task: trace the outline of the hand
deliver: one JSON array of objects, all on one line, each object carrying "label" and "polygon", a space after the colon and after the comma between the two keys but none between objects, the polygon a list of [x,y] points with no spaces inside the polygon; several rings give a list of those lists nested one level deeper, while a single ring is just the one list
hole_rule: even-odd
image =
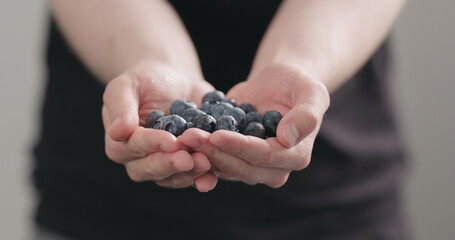
[{"label": "hand", "polygon": [[205,155],[200,153],[190,154],[175,136],[167,132],[143,127],[145,120],[150,112],[154,110],[161,110],[166,113],[171,103],[177,99],[188,99],[199,103],[204,93],[214,90],[211,85],[201,79],[188,79],[181,76],[172,68],[163,64],[145,62],[139,64],[113,80],[107,86],[103,98],[104,103],[102,111],[103,122],[105,129],[105,146],[107,156],[113,161],[124,165],[129,176],[135,182],[151,180],[160,186],[178,188],[188,187],[193,184],[201,192],[209,191],[215,187],[217,179],[213,174],[206,172],[211,168],[210,163]]},{"label": "hand", "polygon": [[211,134],[195,129],[189,129],[181,137],[182,142],[196,151],[206,154],[212,165],[212,172],[222,178],[253,184],[262,183],[274,188],[282,186],[286,182],[291,171],[303,170],[309,164],[314,141],[320,127],[323,116],[329,105],[329,95],[325,86],[305,72],[299,67],[289,63],[272,65],[247,81],[237,84],[228,92],[227,97],[233,98],[239,103],[251,103],[261,114],[269,110],[277,110],[284,116],[278,126],[276,138],[261,139],[223,130]]}]

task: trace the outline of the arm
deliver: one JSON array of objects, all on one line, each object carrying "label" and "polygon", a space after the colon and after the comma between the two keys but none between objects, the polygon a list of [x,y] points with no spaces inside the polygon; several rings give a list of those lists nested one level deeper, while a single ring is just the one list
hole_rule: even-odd
[{"label": "arm", "polygon": [[252,103],[261,114],[268,110],[278,110],[283,116],[277,130],[277,137],[264,140],[225,131],[219,131],[210,135],[200,132],[189,132],[183,136],[183,142],[209,156],[217,175],[228,179],[242,181],[248,184],[263,183],[271,187],[280,187],[286,182],[290,172],[304,169],[310,163],[312,148],[324,115],[329,105],[329,92],[333,92],[361,67],[384,39],[403,4],[404,0],[380,0],[372,1],[350,0],[337,1],[329,0],[288,0],[283,2],[261,43],[250,74],[247,81],[240,83],[226,94],[240,102]]},{"label": "arm", "polygon": [[156,109],[166,111],[173,100],[183,98],[199,102],[204,93],[214,88],[203,80],[198,58],[190,39],[177,15],[165,0],[136,0],[132,1],[116,0],[52,0],[51,5],[53,13],[64,35],[75,52],[84,63],[102,82],[107,83],[103,98],[104,103],[102,113],[105,130],[105,146],[107,156],[113,161],[124,165],[131,179],[135,181],[153,180],[160,186],[173,187],[186,187],[194,183],[200,191],[208,191],[216,185],[216,178],[207,172],[211,167],[205,155],[198,153],[190,154],[183,148],[178,139],[169,133],[152,129],[146,129],[141,126],[150,112]]},{"label": "arm", "polygon": [[177,14],[165,0],[137,0],[133,1],[115,0],[80,0],[76,1],[68,0],[50,0],[52,11],[62,31],[72,47],[85,64],[105,83],[118,76],[141,61],[154,61],[168,64],[179,72],[196,79],[203,79],[197,55],[189,37]]},{"label": "arm", "polygon": [[338,1],[322,0],[286,0],[282,5],[262,41],[251,72],[251,78],[269,65],[282,62],[294,62],[315,78],[320,81],[332,92],[352,76],[371,56],[385,38],[405,1],[406,0],[380,0],[372,1],[350,0]]}]

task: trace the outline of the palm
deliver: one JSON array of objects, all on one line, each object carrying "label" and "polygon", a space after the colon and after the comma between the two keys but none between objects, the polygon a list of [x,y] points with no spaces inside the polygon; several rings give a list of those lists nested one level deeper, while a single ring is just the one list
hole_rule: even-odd
[{"label": "palm", "polygon": [[138,111],[140,122],[143,124],[149,113],[154,110],[160,110],[167,113],[172,102],[178,99],[187,99],[192,101],[198,103],[205,92],[211,91],[213,87],[205,81],[199,80],[196,82],[180,75],[172,69],[165,66],[149,64],[146,64],[132,70],[131,73],[134,77],[137,87],[139,104]]}]

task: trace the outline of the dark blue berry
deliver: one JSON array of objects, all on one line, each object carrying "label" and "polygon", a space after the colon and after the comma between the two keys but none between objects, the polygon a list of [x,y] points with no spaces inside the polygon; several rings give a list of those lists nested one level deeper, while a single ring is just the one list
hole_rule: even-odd
[{"label": "dark blue berry", "polygon": [[180,99],[173,102],[170,107],[170,114],[173,115],[177,115],[182,116],[185,111],[186,110],[190,108],[197,108],[197,105],[193,102],[192,102],[188,100]]},{"label": "dark blue berry", "polygon": [[172,115],[168,116],[164,123],[164,125],[163,130],[167,131],[171,133],[176,136],[178,136],[182,134],[186,129],[186,121],[181,117],[177,115]]},{"label": "dark blue berry", "polygon": [[248,126],[249,123],[254,122],[262,123],[262,119],[261,115],[258,112],[252,111],[246,114],[246,116],[245,126]]},{"label": "dark blue berry", "polygon": [[188,129],[194,127],[194,124],[191,122],[187,122],[186,125],[186,129]]},{"label": "dark blue berry", "polygon": [[252,111],[255,111],[254,107],[250,104],[247,103],[243,103],[239,105],[239,109],[240,107],[246,114]]},{"label": "dark blue berry", "polygon": [[277,111],[266,111],[262,118],[262,122],[266,130],[266,133],[268,137],[275,137],[276,135],[276,133],[277,127],[282,117],[282,115]]},{"label": "dark blue berry", "polygon": [[224,93],[220,91],[212,91],[214,92],[209,92],[204,95],[201,102],[203,103],[209,101],[216,101],[221,102],[225,97]]},{"label": "dark blue berry", "polygon": [[237,105],[235,100],[234,99],[226,98],[221,101],[222,102],[229,103],[230,104],[234,107],[238,106]]},{"label": "dark blue berry", "polygon": [[246,116],[245,112],[240,108],[238,107],[232,107],[234,108],[229,108],[225,110],[224,115],[232,116],[237,121],[239,130],[242,131],[245,126]]},{"label": "dark blue berry", "polygon": [[249,135],[264,139],[266,135],[266,131],[264,126],[261,123],[257,122],[250,122],[247,126],[243,132],[244,135]]},{"label": "dark blue berry", "polygon": [[229,103],[224,102],[220,102],[220,103],[213,107],[212,109],[212,113],[211,115],[216,119],[217,119],[223,115],[226,109],[231,108],[233,108],[233,106]]},{"label": "dark blue berry", "polygon": [[206,113],[207,114],[211,115],[214,107],[220,103],[221,102],[215,101],[207,101],[205,102],[201,105],[200,110]]},{"label": "dark blue berry", "polygon": [[164,124],[166,120],[169,117],[167,116],[163,116],[161,117],[155,121],[152,127],[153,129],[162,130],[164,129]]},{"label": "dark blue berry", "polygon": [[237,122],[234,117],[226,115],[224,115],[217,119],[216,130],[226,130],[238,132],[239,130]]},{"label": "dark blue berry", "polygon": [[206,114],[200,114],[194,118],[192,122],[194,128],[195,127],[204,130],[211,133],[215,131],[217,121],[211,116]]},{"label": "dark blue berry", "polygon": [[190,108],[186,110],[185,111],[182,115],[183,118],[188,122],[192,122],[194,118],[198,115],[202,114],[206,114],[203,111],[195,108]]},{"label": "dark blue berry", "polygon": [[157,120],[161,117],[164,116],[164,112],[157,110],[153,110],[149,115],[146,120],[145,125],[146,128],[152,128],[156,120]]}]

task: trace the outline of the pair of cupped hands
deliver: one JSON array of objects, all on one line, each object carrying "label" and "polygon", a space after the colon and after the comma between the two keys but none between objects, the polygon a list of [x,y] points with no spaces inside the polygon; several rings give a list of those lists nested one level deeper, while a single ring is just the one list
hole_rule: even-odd
[{"label": "pair of cupped hands", "polygon": [[107,156],[113,161],[124,165],[129,177],[135,182],[152,181],[161,187],[182,188],[193,186],[200,192],[206,192],[215,188],[219,178],[243,182],[250,185],[263,184],[277,189],[286,183],[291,171],[299,171],[308,166],[315,138],[319,130],[323,116],[329,105],[329,95],[326,87],[298,66],[291,63],[272,64],[247,80],[236,85],[227,93],[227,98],[233,98],[238,103],[251,103],[261,115],[267,110],[278,110],[283,116],[277,128],[277,137],[262,139],[233,132],[221,130],[211,133],[195,128],[189,129],[177,138],[169,132],[142,127],[148,114],[154,110],[160,110],[168,114],[169,105],[176,99],[187,99],[199,104],[205,93],[216,89],[203,79],[190,79],[180,74],[168,65],[144,62],[137,65],[111,81],[106,87],[103,98],[104,104],[102,110],[103,123],[105,128],[105,148]]}]

